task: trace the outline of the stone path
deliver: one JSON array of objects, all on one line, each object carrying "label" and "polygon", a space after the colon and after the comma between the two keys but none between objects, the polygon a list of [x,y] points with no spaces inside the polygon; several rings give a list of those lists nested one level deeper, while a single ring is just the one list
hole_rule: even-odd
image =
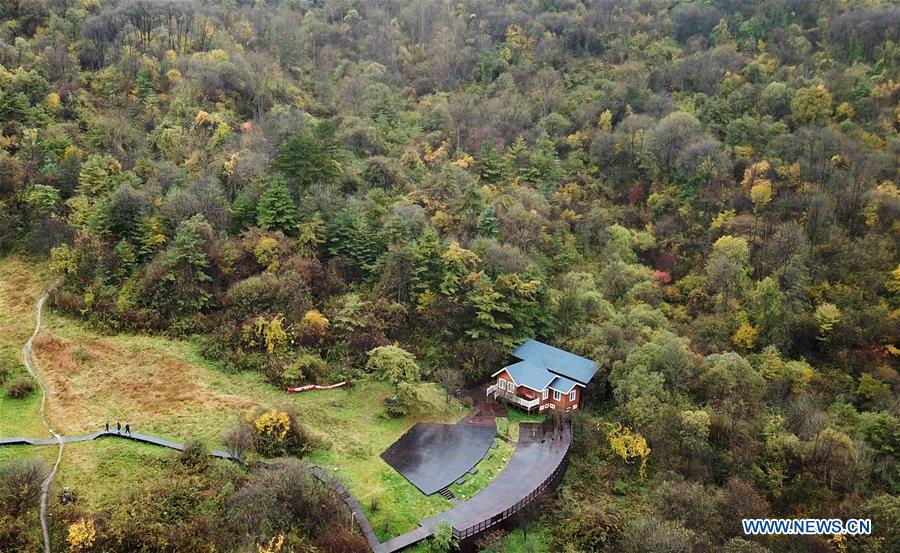
[{"label": "stone path", "polygon": [[49,488],[55,476],[62,458],[64,443],[61,436],[52,429],[45,414],[46,390],[43,381],[34,369],[33,358],[33,344],[35,339],[40,331],[43,307],[50,292],[45,290],[39,298],[35,306],[35,329],[22,348],[22,358],[26,369],[36,381],[41,391],[41,400],[39,412],[43,425],[54,438],[48,442],[59,446],[56,460],[51,470],[41,484],[40,509],[39,516],[41,524],[44,552],[51,553],[47,519],[47,501]]}]

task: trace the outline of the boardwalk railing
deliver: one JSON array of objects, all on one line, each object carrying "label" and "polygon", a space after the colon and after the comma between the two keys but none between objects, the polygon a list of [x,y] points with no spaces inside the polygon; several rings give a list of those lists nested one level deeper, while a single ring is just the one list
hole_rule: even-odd
[{"label": "boardwalk railing", "polygon": [[514,516],[523,509],[540,500],[544,495],[548,495],[554,491],[562,479],[568,464],[569,451],[567,450],[560,463],[552,473],[536,488],[529,494],[507,509],[463,530],[453,529],[452,533],[454,538],[461,541],[477,536],[496,525]]}]

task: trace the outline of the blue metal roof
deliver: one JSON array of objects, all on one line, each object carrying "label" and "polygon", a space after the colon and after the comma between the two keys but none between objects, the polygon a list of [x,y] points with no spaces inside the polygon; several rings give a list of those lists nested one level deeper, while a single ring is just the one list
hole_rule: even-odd
[{"label": "blue metal roof", "polygon": [[585,358],[531,339],[514,350],[513,355],[532,366],[539,367],[582,384],[587,384],[597,371],[598,367],[595,362]]},{"label": "blue metal roof", "polygon": [[549,387],[562,393],[566,394],[570,392],[578,383],[563,377],[557,377],[550,383]]},{"label": "blue metal roof", "polygon": [[542,391],[557,377],[545,369],[525,361],[521,361],[504,368],[514,380],[517,385],[522,385],[537,391]]}]

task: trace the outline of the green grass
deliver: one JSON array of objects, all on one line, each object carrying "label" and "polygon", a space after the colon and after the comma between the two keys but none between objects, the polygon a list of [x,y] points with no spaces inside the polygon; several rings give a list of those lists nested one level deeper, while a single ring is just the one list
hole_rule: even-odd
[{"label": "green grass", "polygon": [[497,553],[549,553],[550,549],[550,535],[548,530],[543,524],[537,523],[528,528],[527,537],[527,541],[521,529],[516,529],[505,536],[503,540],[487,551],[493,551]]},{"label": "green grass", "polygon": [[523,422],[543,422],[546,415],[534,413],[534,414],[519,410],[511,406],[508,410],[508,419],[505,425],[506,437],[515,442],[518,440],[519,430],[519,424]]},{"label": "green grass", "polygon": [[[393,393],[387,384],[375,381],[358,381],[350,388],[291,395],[265,381],[261,374],[225,372],[200,355],[198,343],[155,336],[124,334],[105,336],[73,318],[45,308],[44,329],[35,347],[37,369],[48,386],[47,414],[54,428],[70,436],[90,432],[118,418],[131,423],[134,430],[183,442],[196,436],[212,448],[220,447],[220,437],[241,418],[258,409],[294,409],[300,421],[321,444],[309,459],[343,482],[362,504],[381,540],[415,529],[418,521],[447,509],[452,505],[438,495],[426,496],[380,459],[379,454],[418,421],[456,423],[466,411],[455,399],[447,404],[440,388],[432,384],[421,384],[422,406],[417,412],[398,420],[384,416],[383,400]],[[76,490],[92,508],[103,509],[140,483],[163,475],[157,459],[171,453],[153,446],[115,440],[66,445],[58,483]],[[31,264],[18,258],[0,259],[0,347],[20,349],[33,328],[32,307],[45,280],[45,269],[34,270]],[[13,401],[0,400],[0,435],[45,436],[38,414],[38,393],[28,399]],[[54,447],[0,449],[0,460],[36,454],[55,459]]]},{"label": "green grass", "polygon": [[[426,496],[382,460],[378,455],[418,420],[435,420],[441,422],[454,422],[462,416],[463,410],[456,402],[446,406],[441,392],[435,386],[425,385],[422,390],[428,404],[422,411],[433,415],[394,419],[383,416],[383,399],[390,394],[390,389],[381,382],[362,382],[351,388],[297,395],[290,398],[300,414],[307,413],[310,417],[308,427],[324,436],[328,446],[317,451],[310,460],[327,468],[329,473],[342,480],[360,501],[379,538],[383,540],[417,528],[419,520],[446,510],[452,505],[438,495]],[[434,413],[444,414],[435,418]]]},{"label": "green grass", "polygon": [[[28,374],[21,357],[21,349],[33,330],[34,322],[33,311],[34,303],[39,295],[47,278],[45,265],[31,263],[14,256],[0,257],[0,363],[8,372],[7,381]],[[19,400],[8,397],[4,389],[0,389],[0,436],[22,435],[36,437],[44,437],[49,435],[44,428],[39,417],[40,393],[37,391],[27,398]]]},{"label": "green grass", "polygon": [[[138,489],[146,483],[161,479],[168,473],[167,465],[178,452],[160,447],[124,440],[110,438],[87,442],[66,444],[56,483],[57,491],[67,485],[77,496],[80,504],[91,509],[109,509],[129,493]],[[225,463],[230,461],[213,460],[218,463]]]},{"label": "green grass", "polygon": [[27,445],[16,445],[12,446],[6,446],[0,447],[0,465],[1,465],[13,459],[22,458],[38,458],[42,459],[48,463],[55,462],[57,453],[57,446],[43,446],[39,447]]},{"label": "green grass", "polygon": [[476,465],[477,473],[473,475],[467,475],[464,484],[452,484],[450,488],[456,498],[463,500],[468,499],[486,487],[507,465],[516,447],[498,438],[494,440],[498,447],[491,450],[491,457],[483,460]]},{"label": "green grass", "polygon": [[41,396],[39,389],[35,389],[33,393],[24,399],[14,399],[8,396],[4,390],[0,387],[0,437],[22,436],[36,438],[50,437],[50,435],[44,427],[39,416]]}]

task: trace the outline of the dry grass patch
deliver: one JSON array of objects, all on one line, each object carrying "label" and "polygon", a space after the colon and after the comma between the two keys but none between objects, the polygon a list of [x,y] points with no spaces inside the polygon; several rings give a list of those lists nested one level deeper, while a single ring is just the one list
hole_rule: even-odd
[{"label": "dry grass patch", "polygon": [[[121,336],[106,338],[88,337],[81,334],[71,338],[55,333],[54,323],[61,323],[57,317],[48,318],[48,330],[42,331],[35,343],[35,353],[38,367],[48,386],[48,415],[59,429],[68,434],[84,432],[120,418],[131,423],[137,429],[158,428],[158,424],[177,420],[185,431],[176,434],[183,438],[196,435],[206,414],[226,412],[236,413],[250,410],[257,404],[248,398],[237,395],[220,393],[210,389],[205,382],[203,368],[153,348],[153,339],[139,336]],[[68,325],[59,324],[64,334]]]}]

